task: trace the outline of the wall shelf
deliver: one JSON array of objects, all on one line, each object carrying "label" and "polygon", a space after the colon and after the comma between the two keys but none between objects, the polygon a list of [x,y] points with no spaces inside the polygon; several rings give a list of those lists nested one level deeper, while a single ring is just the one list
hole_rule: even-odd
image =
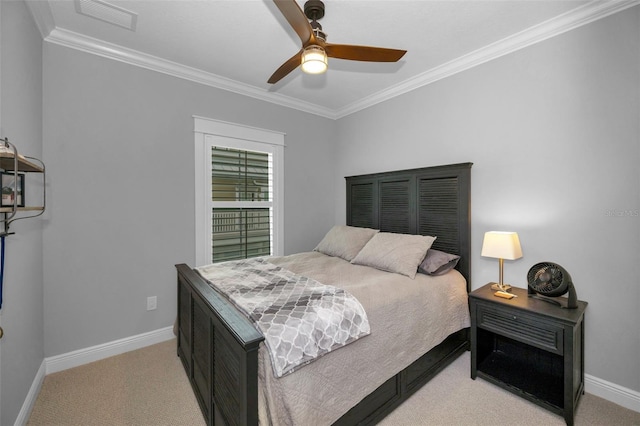
[{"label": "wall shelf", "polygon": [[[44,211],[44,207],[42,206],[31,206],[27,207],[17,207],[15,210],[19,212],[36,211]],[[14,211],[13,207],[0,207],[0,213],[10,213]]]},{"label": "wall shelf", "polygon": [[[16,220],[31,218],[39,216],[44,213],[46,205],[46,182],[45,165],[41,160],[19,154],[16,146],[9,141],[8,138],[0,139],[0,171],[14,175],[14,183],[18,181],[18,177],[24,174],[36,173],[42,176],[42,203],[34,206],[26,205],[22,205],[26,200],[26,188],[22,196],[22,200],[19,204],[17,195],[13,197],[13,205],[6,205],[0,206],[0,212],[3,216],[0,220],[4,225],[0,231],[0,236],[5,236],[10,234],[9,229],[9,225]],[[20,213],[34,213],[25,215],[17,215]],[[14,188],[13,189],[16,193],[20,192]]]},{"label": "wall shelf", "polygon": [[[6,171],[33,172],[44,173],[44,167],[34,162],[19,154],[17,156],[17,171],[16,168],[15,154],[4,146],[0,146],[0,169]],[[9,142],[5,139],[0,139],[0,143],[5,142]]]}]

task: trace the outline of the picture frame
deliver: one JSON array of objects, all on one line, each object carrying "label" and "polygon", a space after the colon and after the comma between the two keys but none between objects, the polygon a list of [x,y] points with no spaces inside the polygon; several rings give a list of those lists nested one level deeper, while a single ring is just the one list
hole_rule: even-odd
[{"label": "picture frame", "polygon": [[25,207],[25,175],[22,173],[2,172],[0,177],[1,179],[1,207],[13,207],[14,205],[14,197],[17,197],[17,201],[15,204],[18,207]]}]

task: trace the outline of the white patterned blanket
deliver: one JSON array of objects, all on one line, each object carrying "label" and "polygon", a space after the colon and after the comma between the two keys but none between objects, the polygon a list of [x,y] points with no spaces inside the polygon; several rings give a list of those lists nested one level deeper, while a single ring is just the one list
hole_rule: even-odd
[{"label": "white patterned blanket", "polygon": [[265,337],[265,343],[270,353],[271,362],[276,378],[288,374],[329,352],[344,346],[370,333],[370,326],[364,309],[357,299],[347,292],[337,287],[325,285],[272,264],[262,257],[244,260],[224,262],[202,267],[196,269],[212,286],[226,297],[255,324]]}]

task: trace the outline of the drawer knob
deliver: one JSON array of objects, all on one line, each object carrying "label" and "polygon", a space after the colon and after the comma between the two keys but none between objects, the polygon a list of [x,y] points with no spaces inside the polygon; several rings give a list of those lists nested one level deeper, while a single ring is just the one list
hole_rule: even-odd
[{"label": "drawer knob", "polygon": [[514,320],[518,319],[517,318],[515,315],[511,318]]}]

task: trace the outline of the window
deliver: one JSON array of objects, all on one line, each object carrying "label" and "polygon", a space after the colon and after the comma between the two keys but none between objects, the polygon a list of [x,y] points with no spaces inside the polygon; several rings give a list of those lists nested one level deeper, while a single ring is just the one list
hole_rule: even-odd
[{"label": "window", "polygon": [[283,134],[195,117],[196,163],[196,264],[200,265],[252,257],[282,254],[282,178]]}]

